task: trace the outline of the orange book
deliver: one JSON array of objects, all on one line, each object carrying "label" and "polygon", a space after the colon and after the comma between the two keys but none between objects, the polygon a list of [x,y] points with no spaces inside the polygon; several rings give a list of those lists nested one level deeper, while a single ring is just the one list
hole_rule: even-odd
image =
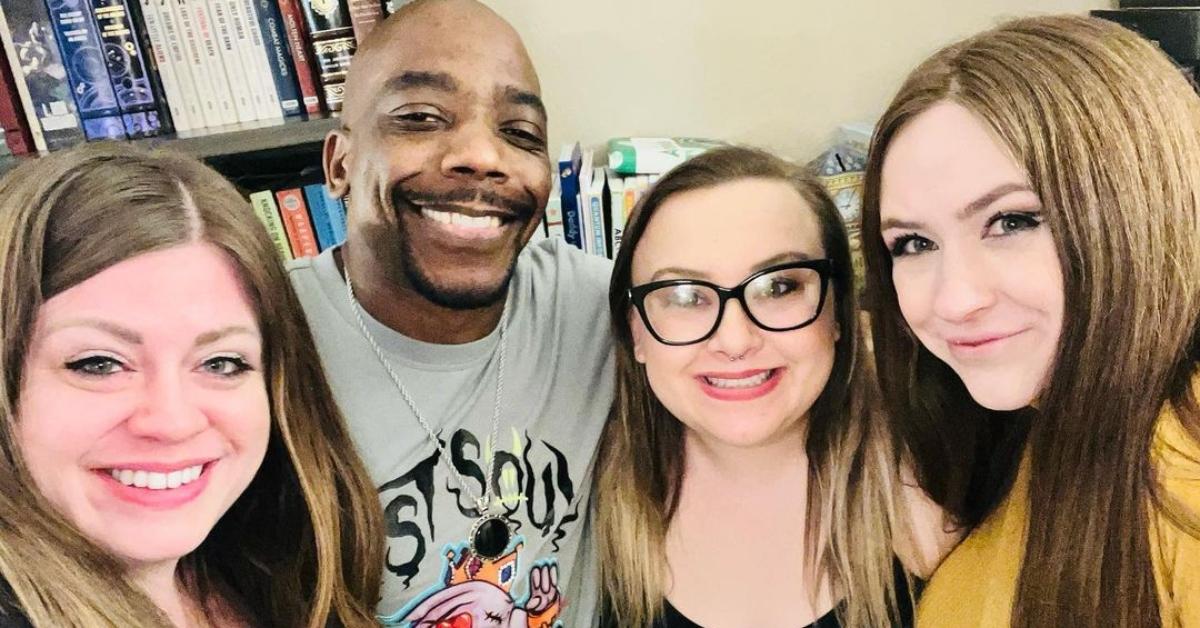
[{"label": "orange book", "polygon": [[318,255],[319,249],[303,196],[302,190],[294,188],[275,192],[280,214],[283,220],[294,258],[311,257]]}]

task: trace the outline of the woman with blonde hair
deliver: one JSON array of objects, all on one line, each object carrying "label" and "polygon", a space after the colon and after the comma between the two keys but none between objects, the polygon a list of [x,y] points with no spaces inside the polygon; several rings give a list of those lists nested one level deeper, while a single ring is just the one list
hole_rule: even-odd
[{"label": "woman with blonde hair", "polygon": [[373,609],[379,590],[382,526],[375,494],[330,395],[301,310],[266,233],[245,201],[220,175],[189,158],[113,145],[89,145],[24,163],[0,181],[0,345],[3,349],[0,412],[0,624],[48,627],[211,626],[374,626]]},{"label": "woman with blonde hair", "polygon": [[617,397],[598,461],[597,520],[604,605],[612,625],[672,628],[738,626],[890,626],[906,624],[910,602],[906,578],[894,565],[892,510],[901,497],[890,442],[877,415],[869,411],[849,244],[838,210],[815,178],[799,167],[759,150],[731,146],[706,153],[670,171],[649,191],[632,216],[611,280],[610,305],[617,341]]},{"label": "woman with blonde hair", "polygon": [[879,378],[896,433],[911,457],[919,484],[971,534],[943,562],[922,596],[917,623],[932,626],[1200,626],[1200,413],[1196,393],[1200,340],[1200,100],[1187,80],[1157,47],[1115,24],[1081,17],[1042,17],[1014,21],[936,52],[909,76],[878,125],[867,172],[863,234]]}]

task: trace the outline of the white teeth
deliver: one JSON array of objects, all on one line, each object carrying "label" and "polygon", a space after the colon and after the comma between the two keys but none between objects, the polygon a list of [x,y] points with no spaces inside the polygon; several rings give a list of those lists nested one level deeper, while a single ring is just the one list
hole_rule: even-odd
[{"label": "white teeth", "polygon": [[112,469],[108,472],[117,481],[126,486],[156,490],[174,489],[188,484],[198,479],[203,472],[203,465],[195,465],[186,468],[166,473],[124,469]]},{"label": "white teeth", "polygon": [[709,384],[717,388],[736,389],[750,388],[763,384],[773,373],[775,369],[771,369],[754,376],[738,379],[726,379],[707,377],[705,379]]},{"label": "white teeth", "polygon": [[499,228],[501,225],[501,221],[498,217],[492,216],[470,216],[454,212],[448,212],[433,210],[426,208],[422,208],[421,212],[422,216],[444,224],[480,229],[493,228]]}]

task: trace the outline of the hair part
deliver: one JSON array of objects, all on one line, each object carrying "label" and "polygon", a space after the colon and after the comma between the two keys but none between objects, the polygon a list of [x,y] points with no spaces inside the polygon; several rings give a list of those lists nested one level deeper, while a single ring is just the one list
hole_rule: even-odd
[{"label": "hair part", "polygon": [[[1097,19],[1061,16],[1016,20],[939,51],[910,75],[877,127],[867,171],[863,237],[881,387],[896,419],[893,427],[912,456],[921,485],[964,524],[979,524],[1005,495],[1023,451],[1030,461],[1029,525],[1011,623],[1021,627],[1065,625],[1156,626],[1161,624],[1150,551],[1150,510],[1163,503],[1149,452],[1163,406],[1173,404],[1194,437],[1200,438],[1200,420],[1189,399],[1190,381],[1196,368],[1200,288],[1200,102],[1179,70],[1155,46],[1120,26]],[[891,278],[891,261],[879,235],[881,176],[889,145],[911,120],[941,101],[958,104],[977,116],[1028,175],[1054,236],[1064,284],[1065,321],[1048,384],[1039,397],[1039,412],[993,413],[974,402],[955,373],[919,344],[903,320]],[[1200,531],[1200,514],[1165,509],[1184,530]]]},{"label": "hair part", "polygon": [[809,555],[803,566],[812,577],[825,579],[847,600],[841,614],[845,626],[891,626],[897,619],[897,593],[894,586],[891,516],[899,486],[893,479],[895,466],[884,424],[870,409],[869,379],[863,377],[864,363],[850,250],[845,227],[834,203],[812,173],[763,151],[744,147],[725,147],[695,157],[664,175],[642,198],[630,218],[611,278],[609,300],[616,341],[617,377],[615,401],[600,448],[597,513],[603,604],[619,626],[648,625],[660,615],[667,581],[666,534],[678,504],[684,469],[684,427],[654,396],[643,366],[634,358],[628,292],[632,285],[632,259],[647,227],[662,204],[675,195],[745,179],[765,179],[786,183],[798,193],[819,223],[825,255],[833,260],[832,304],[841,334],[835,345],[835,360],[828,382],[811,409],[806,444],[809,466],[809,495],[805,531]]},{"label": "hair part", "polygon": [[12,591],[7,605],[16,606],[37,626],[171,625],[164,615],[124,574],[124,564],[84,536],[40,494],[24,462],[16,436],[24,362],[39,310],[43,302],[120,262],[142,254],[194,242],[207,242],[224,251],[255,311],[264,343],[264,378],[267,384],[272,420],[267,454],[255,478],[197,549],[180,561],[182,580],[206,606],[236,588],[233,605],[257,624],[289,626],[374,625],[373,608],[378,596],[382,558],[382,522],[373,485],[357,457],[327,385],[301,307],[263,227],[239,193],[217,173],[189,157],[163,152],[149,152],[119,144],[89,144],[23,164],[0,180],[0,293],[0,342],[4,372],[0,406],[0,572]]}]

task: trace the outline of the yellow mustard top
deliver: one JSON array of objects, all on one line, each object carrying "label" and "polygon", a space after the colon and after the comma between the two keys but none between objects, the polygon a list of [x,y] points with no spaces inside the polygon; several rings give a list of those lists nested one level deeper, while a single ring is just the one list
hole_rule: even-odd
[{"label": "yellow mustard top", "polygon": [[[919,601],[916,628],[1007,628],[1011,622],[1012,609],[1024,548],[1029,482],[1027,464],[1022,464],[1009,494],[992,514],[950,553],[935,573]],[[1163,627],[1200,628],[1200,540],[1189,535],[1160,512],[1154,512],[1151,527],[1151,548]],[[1194,513],[1200,514],[1200,444],[1191,438],[1172,411],[1167,408],[1159,419],[1153,449],[1158,472],[1166,497]]]}]

